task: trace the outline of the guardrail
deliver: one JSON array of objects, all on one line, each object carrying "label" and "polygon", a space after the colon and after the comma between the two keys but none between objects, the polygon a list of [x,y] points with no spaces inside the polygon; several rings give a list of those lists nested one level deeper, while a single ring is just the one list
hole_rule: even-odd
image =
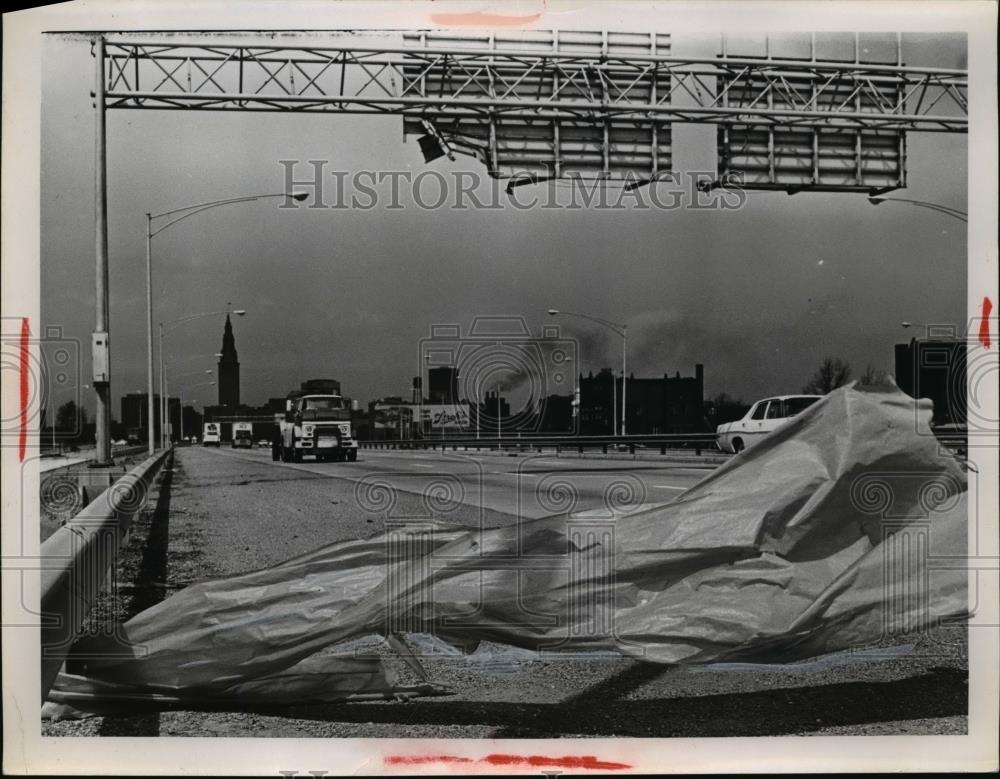
[{"label": "guardrail", "polygon": [[117,553],[134,517],[145,505],[150,486],[163,465],[172,453],[172,449],[166,449],[147,459],[105,490],[41,545],[41,677],[43,702],[47,694],[117,559]]},{"label": "guardrail", "polygon": [[[492,450],[528,452],[554,448],[557,453],[574,451],[581,453],[587,450],[599,450],[605,454],[612,452],[626,452],[633,455],[658,451],[662,455],[686,450],[700,457],[703,452],[723,454],[718,445],[718,435],[714,433],[664,434],[625,436],[556,436],[534,435],[519,438],[513,436],[500,439],[486,435],[475,437],[470,436],[357,442],[362,449],[419,450]],[[934,433],[941,444],[962,456],[966,454],[968,446],[966,430],[962,427],[934,429]]]},{"label": "guardrail", "polygon": [[520,438],[513,437],[501,439],[486,437],[449,437],[437,439],[422,439],[387,441],[358,441],[361,449],[416,449],[420,450],[477,449],[509,451],[525,451],[555,449],[558,454],[564,451],[581,452],[598,449],[605,454],[615,451],[633,454],[658,451],[664,456],[669,450],[693,452],[698,457],[705,451],[719,452],[717,445],[717,435],[713,433],[692,434],[675,434],[624,436],[536,436]]},{"label": "guardrail", "polygon": [[[92,445],[80,447],[67,444],[58,444],[55,448],[43,445],[40,449],[41,458],[62,457],[78,457],[92,459],[96,448]],[[126,456],[146,452],[148,448],[146,445],[126,444],[113,444],[111,448],[112,456]]]},{"label": "guardrail", "polygon": [[118,456],[129,456],[144,453],[148,451],[148,445],[112,445],[111,452],[113,457]]}]

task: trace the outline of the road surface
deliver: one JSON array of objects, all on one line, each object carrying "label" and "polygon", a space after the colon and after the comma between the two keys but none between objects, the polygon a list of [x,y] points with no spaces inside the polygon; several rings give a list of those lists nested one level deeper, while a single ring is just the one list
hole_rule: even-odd
[{"label": "road surface", "polygon": [[[405,702],[358,703],[233,712],[168,711],[42,724],[45,735],[524,738],[565,736],[690,737],[723,736],[964,733],[966,728],[967,667],[964,629],[943,627],[902,647],[873,648],[869,654],[845,654],[790,666],[760,667],[726,664],[689,669],[652,665],[599,654],[540,660],[529,652],[485,643],[472,655],[445,654],[445,648],[411,636],[431,677],[455,688],[456,695]],[[152,514],[137,531],[125,560],[124,583],[116,609],[123,619],[192,581],[265,567],[323,544],[379,534],[388,520],[428,516],[493,527],[528,517],[567,511],[606,511],[609,503],[657,504],[672,501],[709,472],[710,467],[668,462],[485,453],[362,451],[357,463],[272,463],[269,450],[202,449],[181,447]],[[382,654],[405,681],[409,671],[376,636],[361,643]]]}]

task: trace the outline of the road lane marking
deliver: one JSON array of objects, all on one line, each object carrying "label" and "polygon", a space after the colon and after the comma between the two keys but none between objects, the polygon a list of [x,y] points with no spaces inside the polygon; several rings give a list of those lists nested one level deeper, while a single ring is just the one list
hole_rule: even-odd
[{"label": "road lane marking", "polygon": [[[615,507],[610,507],[610,513],[614,516],[625,516],[636,513],[643,512],[671,505],[667,502],[657,502],[655,503],[645,503]],[[598,508],[575,512],[570,515],[571,518],[606,518],[609,514],[609,507],[606,506]]]}]

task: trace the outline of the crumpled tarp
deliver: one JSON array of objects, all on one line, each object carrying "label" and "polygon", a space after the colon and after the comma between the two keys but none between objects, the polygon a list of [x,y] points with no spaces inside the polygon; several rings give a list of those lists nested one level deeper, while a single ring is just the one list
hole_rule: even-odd
[{"label": "crumpled tarp", "polygon": [[340,641],[372,634],[427,633],[467,650],[484,640],[545,651],[607,649],[652,662],[785,661],[891,640],[911,641],[915,632],[967,613],[966,573],[959,561],[966,554],[967,480],[963,467],[930,434],[931,403],[912,399],[893,388],[851,388],[837,390],[711,474],[672,503],[630,513],[611,510],[548,517],[491,530],[430,523],[401,524],[374,538],[332,544],[264,570],[192,585],[127,621],[120,630],[136,648],[130,658],[98,638],[78,642],[75,675],[61,674],[48,699],[90,713],[112,700],[157,700],[193,705],[263,701],[273,704],[342,699],[354,691],[391,691],[395,684],[378,660],[315,654]]}]

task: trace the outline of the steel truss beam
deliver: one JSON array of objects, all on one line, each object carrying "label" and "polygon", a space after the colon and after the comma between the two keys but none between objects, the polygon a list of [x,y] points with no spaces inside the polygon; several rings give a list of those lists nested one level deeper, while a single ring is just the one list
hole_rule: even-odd
[{"label": "steel truss beam", "polygon": [[636,54],[548,52],[495,49],[340,46],[191,44],[107,40],[104,47],[106,108],[316,112],[373,114],[386,113],[437,120],[467,118],[507,118],[547,120],[669,122],[967,133],[967,72],[962,70],[842,62],[740,57],[698,58]]}]

